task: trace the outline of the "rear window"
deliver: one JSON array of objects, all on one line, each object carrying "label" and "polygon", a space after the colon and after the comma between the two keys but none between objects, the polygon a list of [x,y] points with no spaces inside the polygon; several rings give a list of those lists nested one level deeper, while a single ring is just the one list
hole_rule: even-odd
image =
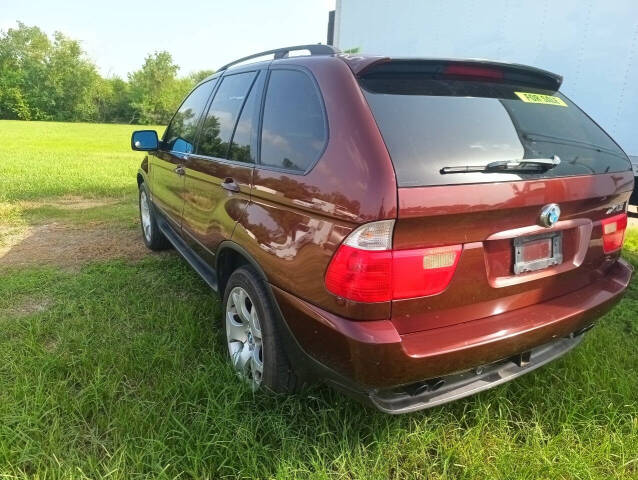
[{"label": "rear window", "polygon": [[[390,77],[360,79],[361,85],[392,159],[400,187],[476,183],[595,174],[623,171],[631,168],[626,156],[613,140],[574,104],[560,93],[534,88],[476,81],[421,78],[411,75],[394,75]],[[444,167],[483,166],[496,161],[515,161],[526,159],[551,158],[557,155],[561,161],[559,165],[543,172],[523,173],[488,173],[484,172],[440,173]]]}]

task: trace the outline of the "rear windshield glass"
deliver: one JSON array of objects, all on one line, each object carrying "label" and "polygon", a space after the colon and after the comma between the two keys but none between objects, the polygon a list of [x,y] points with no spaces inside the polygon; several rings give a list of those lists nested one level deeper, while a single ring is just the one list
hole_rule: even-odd
[{"label": "rear windshield glass", "polygon": [[[631,168],[627,157],[608,135],[562,94],[528,87],[460,80],[442,80],[410,76],[394,75],[390,77],[360,79],[361,85],[391,156],[400,186],[417,186],[476,183],[595,174],[623,171]],[[485,166],[491,162],[530,159],[547,159],[559,156],[560,164],[548,170],[529,173],[509,172],[440,173],[446,167]]]}]

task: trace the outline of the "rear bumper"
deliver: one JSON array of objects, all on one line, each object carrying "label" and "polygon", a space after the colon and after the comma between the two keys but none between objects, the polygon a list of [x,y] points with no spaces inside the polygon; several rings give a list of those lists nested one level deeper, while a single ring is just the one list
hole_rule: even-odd
[{"label": "rear bumper", "polygon": [[[400,335],[390,320],[370,321],[352,321],[335,316],[275,287],[273,292],[288,327],[304,353],[324,368],[322,375],[350,391],[365,395],[382,410],[398,413],[436,405],[462,397],[504,382],[538,367],[568,351],[579,342],[573,334],[586,329],[618,302],[630,282],[633,270],[626,261],[620,260],[611,267],[606,276],[582,289],[546,302],[473,321],[435,329]],[[433,385],[424,380],[448,377],[445,388],[439,386],[437,395],[426,395]],[[397,398],[395,390],[403,385],[416,389],[412,399]],[[531,353],[531,357],[515,369],[509,360],[523,352]],[[470,378],[466,372],[481,366],[484,374]]]},{"label": "rear bumper", "polygon": [[559,339],[533,349],[522,355],[517,356],[487,365],[427,381],[418,382],[412,385],[393,389],[369,392],[369,397],[372,402],[379,410],[392,414],[406,413],[432,407],[466,397],[514,379],[532,371],[565,354],[580,343],[584,336],[584,331],[574,333],[568,337]]}]

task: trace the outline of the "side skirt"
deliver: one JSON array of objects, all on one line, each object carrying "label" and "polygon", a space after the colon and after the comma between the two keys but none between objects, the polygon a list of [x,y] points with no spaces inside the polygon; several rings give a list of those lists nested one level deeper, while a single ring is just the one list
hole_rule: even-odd
[{"label": "side skirt", "polygon": [[156,216],[158,226],[162,232],[175,248],[211,288],[218,293],[218,286],[216,270],[210,266],[190,248],[156,208],[154,209]]}]

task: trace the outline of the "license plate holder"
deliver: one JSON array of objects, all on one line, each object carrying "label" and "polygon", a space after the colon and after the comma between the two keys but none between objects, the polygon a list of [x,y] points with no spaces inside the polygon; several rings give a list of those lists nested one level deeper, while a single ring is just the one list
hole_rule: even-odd
[{"label": "license plate holder", "polygon": [[513,240],[514,250],[514,274],[520,274],[539,270],[563,263],[562,240],[563,238],[562,231],[554,232],[516,238]]}]

